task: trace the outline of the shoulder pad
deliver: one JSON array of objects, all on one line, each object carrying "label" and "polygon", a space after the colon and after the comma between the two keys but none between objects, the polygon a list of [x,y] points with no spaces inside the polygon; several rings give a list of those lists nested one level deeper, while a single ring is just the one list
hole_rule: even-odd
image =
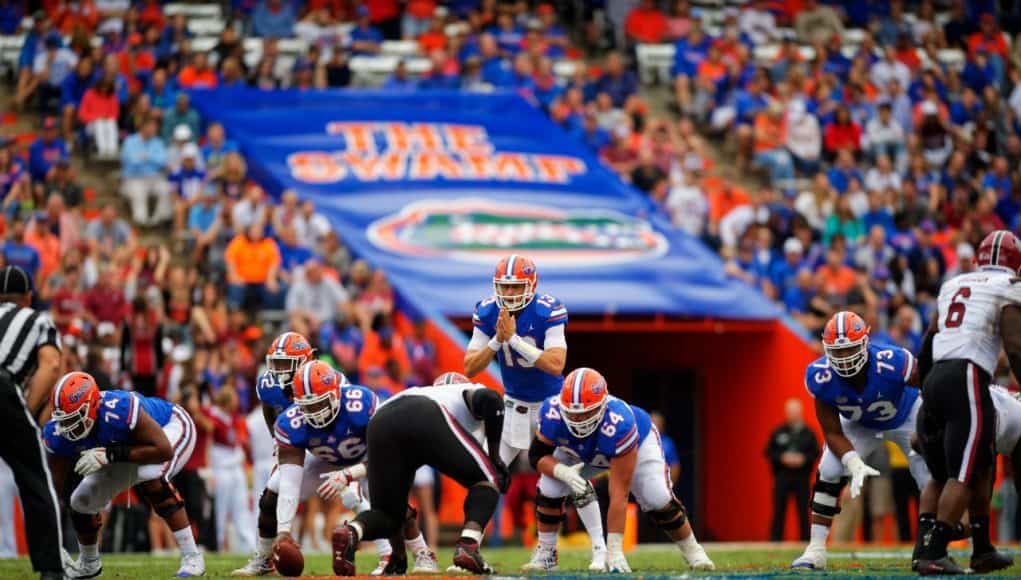
[{"label": "shoulder pad", "polygon": [[809,393],[815,396],[821,391],[823,387],[832,381],[834,377],[834,373],[830,368],[826,357],[820,357],[806,367],[805,376],[805,386]]}]

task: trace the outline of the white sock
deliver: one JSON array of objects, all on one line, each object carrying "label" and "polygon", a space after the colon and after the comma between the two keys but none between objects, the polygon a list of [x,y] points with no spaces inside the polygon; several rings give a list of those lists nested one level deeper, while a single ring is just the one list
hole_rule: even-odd
[{"label": "white sock", "polygon": [[178,545],[181,553],[183,555],[198,553],[198,549],[195,542],[192,530],[190,526],[187,526],[179,530],[172,532]]},{"label": "white sock", "polygon": [[600,510],[598,502],[593,501],[583,507],[577,508],[578,514],[590,538],[593,550],[605,550],[606,546],[605,539],[603,535],[603,529]]},{"label": "white sock", "polygon": [[483,536],[483,532],[479,530],[464,528],[461,533],[461,537],[467,538],[476,542],[477,543],[481,543]]},{"label": "white sock", "polygon": [[258,542],[258,554],[262,556],[267,557],[271,554],[273,545],[275,540],[274,538],[267,538],[259,537]]},{"label": "white sock", "polygon": [[393,551],[391,546],[389,540],[385,539],[377,539],[373,541],[377,549],[378,554],[382,557],[391,555]]},{"label": "white sock", "polygon": [[364,534],[363,527],[361,523],[355,520],[356,521],[350,521],[347,525],[354,529],[357,537],[360,541]]},{"label": "white sock", "polygon": [[99,558],[98,542],[94,544],[88,545],[83,544],[79,542],[79,548],[81,557],[90,560]]},{"label": "white sock", "polygon": [[406,540],[406,544],[414,555],[423,551],[429,551],[430,549],[421,532],[414,539]]},{"label": "white sock", "polygon": [[557,531],[548,532],[538,531],[538,540],[539,544],[545,547],[553,548],[555,549],[557,545],[558,534]]},{"label": "white sock", "polygon": [[830,530],[829,526],[813,523],[811,526],[809,547],[825,548],[828,536]]}]

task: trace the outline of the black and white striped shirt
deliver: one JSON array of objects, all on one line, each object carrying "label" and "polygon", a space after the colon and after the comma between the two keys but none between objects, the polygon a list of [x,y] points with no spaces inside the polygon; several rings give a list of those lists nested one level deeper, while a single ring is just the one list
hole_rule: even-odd
[{"label": "black and white striped shirt", "polygon": [[37,352],[40,347],[48,345],[60,349],[59,333],[48,313],[40,312],[28,307],[21,307],[11,302],[2,302],[0,306],[0,368],[12,375],[20,385],[35,368],[37,363]]}]

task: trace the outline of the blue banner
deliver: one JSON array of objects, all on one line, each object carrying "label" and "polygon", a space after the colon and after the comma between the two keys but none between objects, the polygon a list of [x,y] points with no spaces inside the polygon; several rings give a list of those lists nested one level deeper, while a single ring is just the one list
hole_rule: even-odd
[{"label": "blue banner", "polygon": [[454,93],[391,94],[374,92],[327,91],[322,92],[231,90],[193,93],[194,102],[206,121],[221,121],[247,158],[250,174],[273,194],[292,188],[314,200],[355,254],[384,269],[403,299],[425,310],[451,316],[469,316],[476,301],[492,293],[492,272],[500,256],[516,252],[534,257],[540,272],[539,291],[561,297],[572,314],[655,314],[732,319],[772,319],[780,315],[776,307],[756,291],[724,275],[720,259],[697,240],[675,230],[652,210],[648,199],[603,166],[593,154],[515,94],[482,95]]}]

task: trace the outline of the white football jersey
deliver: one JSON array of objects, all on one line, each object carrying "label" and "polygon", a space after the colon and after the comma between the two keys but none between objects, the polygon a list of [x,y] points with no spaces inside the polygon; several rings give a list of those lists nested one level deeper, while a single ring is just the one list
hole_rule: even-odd
[{"label": "white football jersey", "polygon": [[444,385],[408,388],[397,395],[387,400],[384,405],[400,398],[414,396],[424,397],[432,400],[448,412],[459,425],[474,436],[481,445],[484,440],[484,422],[473,415],[466,402],[466,398],[472,391],[488,388],[480,384],[453,384]]},{"label": "white football jersey", "polygon": [[1011,455],[1021,438],[1021,402],[1003,386],[991,386],[990,392],[997,415],[995,445],[996,454]]},{"label": "white football jersey", "polygon": [[987,268],[973,272],[959,275],[943,283],[938,297],[938,331],[933,340],[933,361],[953,359],[969,359],[991,375],[995,374],[996,364],[1001,348],[999,321],[1000,313],[1003,307],[1010,304],[1021,305],[1021,283],[1012,283],[1016,276],[1007,269]]}]

